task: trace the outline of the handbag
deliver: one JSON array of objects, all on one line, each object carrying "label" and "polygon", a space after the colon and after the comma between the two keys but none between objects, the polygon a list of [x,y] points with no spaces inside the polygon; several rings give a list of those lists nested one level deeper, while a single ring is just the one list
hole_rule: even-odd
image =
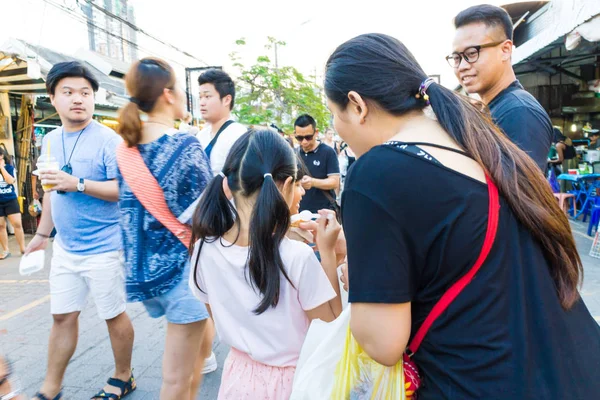
[{"label": "handbag", "polygon": [[116,150],[117,161],[121,174],[135,196],[146,210],[185,245],[186,249],[190,247],[192,234],[191,227],[181,222],[173,215],[166,202],[163,191],[158,182],[146,165],[137,147],[128,147],[122,141]]}]

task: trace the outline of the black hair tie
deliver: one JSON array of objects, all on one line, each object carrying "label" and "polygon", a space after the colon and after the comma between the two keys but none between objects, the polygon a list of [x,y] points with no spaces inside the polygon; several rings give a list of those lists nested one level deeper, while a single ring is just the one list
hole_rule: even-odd
[{"label": "black hair tie", "polygon": [[151,102],[145,101],[143,101],[135,97],[132,97],[128,100],[132,103],[136,104],[141,111],[147,112],[151,111],[155,104],[157,99]]}]

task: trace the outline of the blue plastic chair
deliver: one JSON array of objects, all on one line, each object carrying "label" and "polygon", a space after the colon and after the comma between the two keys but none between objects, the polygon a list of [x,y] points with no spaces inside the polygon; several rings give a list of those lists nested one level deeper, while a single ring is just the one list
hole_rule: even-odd
[{"label": "blue plastic chair", "polygon": [[587,216],[588,214],[591,215],[591,212],[594,205],[600,205],[599,196],[597,196],[597,191],[600,187],[600,181],[593,181],[585,185],[581,185],[578,193],[574,193],[576,196],[576,200],[581,206],[575,218],[576,219],[583,214],[583,222],[586,222]]},{"label": "blue plastic chair", "polygon": [[[588,228],[588,233],[587,231],[588,236],[593,236],[593,230],[598,231],[600,220],[600,196],[595,196],[593,200],[594,202],[590,209],[590,220]],[[584,213],[584,223],[586,216]]]},{"label": "blue plastic chair", "polygon": [[592,207],[590,220],[588,228],[588,236],[593,236],[593,232],[594,228],[597,232],[599,227],[600,219],[600,205],[595,205]]}]

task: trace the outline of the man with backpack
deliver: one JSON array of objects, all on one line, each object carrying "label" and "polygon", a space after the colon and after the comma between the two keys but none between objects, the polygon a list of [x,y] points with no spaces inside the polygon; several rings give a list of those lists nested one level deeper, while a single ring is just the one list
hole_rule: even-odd
[{"label": "man with backpack", "polygon": [[199,85],[200,109],[202,117],[207,123],[205,128],[198,133],[197,137],[210,160],[213,174],[218,175],[221,171],[231,147],[247,130],[245,126],[232,120],[231,114],[235,101],[235,86],[233,81],[227,73],[218,69],[210,69],[201,74],[198,80]]}]

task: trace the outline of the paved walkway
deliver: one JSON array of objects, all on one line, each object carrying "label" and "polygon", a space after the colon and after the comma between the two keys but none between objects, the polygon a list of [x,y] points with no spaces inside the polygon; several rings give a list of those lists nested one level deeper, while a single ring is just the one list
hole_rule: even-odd
[{"label": "paved walkway", "polygon": [[[45,374],[47,358],[47,345],[51,324],[48,284],[49,265],[42,271],[28,277],[21,277],[18,272],[19,257],[14,256],[8,259],[0,261],[0,353],[6,354],[11,360],[27,394],[31,396],[40,388]],[[80,318],[80,334],[77,350],[68,367],[64,383],[64,398],[70,400],[79,400],[88,399],[104,386],[106,379],[111,376],[114,364],[106,324],[98,318],[92,301],[88,301],[87,307],[82,311]],[[139,388],[126,399],[143,400],[158,399],[161,382],[161,363],[166,332],[166,322],[162,319],[150,319],[141,303],[128,304],[128,312],[135,329],[135,339],[133,353],[134,374]],[[220,382],[221,368],[216,371],[206,376],[198,399],[216,399]],[[216,343],[214,348],[220,367],[222,367],[228,349]],[[10,241],[12,254],[19,254],[13,236]],[[50,257],[47,253],[47,264]]]},{"label": "paved walkway", "polygon": [[[0,352],[8,355],[12,361],[27,393],[31,395],[40,387],[46,368],[47,344],[51,322],[48,289],[48,268],[29,277],[21,277],[18,272],[19,257],[14,257],[0,262]],[[90,301],[80,317],[80,337],[78,347],[66,373],[64,394],[66,399],[88,399],[101,387],[112,371],[113,361],[105,323],[97,318],[95,309]],[[161,382],[161,365],[166,325],[164,320],[151,319],[140,304],[129,304],[128,311],[136,331],[133,359],[134,372],[139,389],[127,398],[133,400],[143,400],[157,399]],[[600,322],[600,260],[588,256],[592,241],[585,233],[586,226],[576,222],[572,226],[585,268],[585,278],[582,295],[593,316]],[[220,380],[221,368],[227,352],[227,347],[216,344],[215,349],[220,368],[214,373],[207,375],[198,399],[216,399]],[[17,254],[14,237],[10,237],[13,254]]]}]

